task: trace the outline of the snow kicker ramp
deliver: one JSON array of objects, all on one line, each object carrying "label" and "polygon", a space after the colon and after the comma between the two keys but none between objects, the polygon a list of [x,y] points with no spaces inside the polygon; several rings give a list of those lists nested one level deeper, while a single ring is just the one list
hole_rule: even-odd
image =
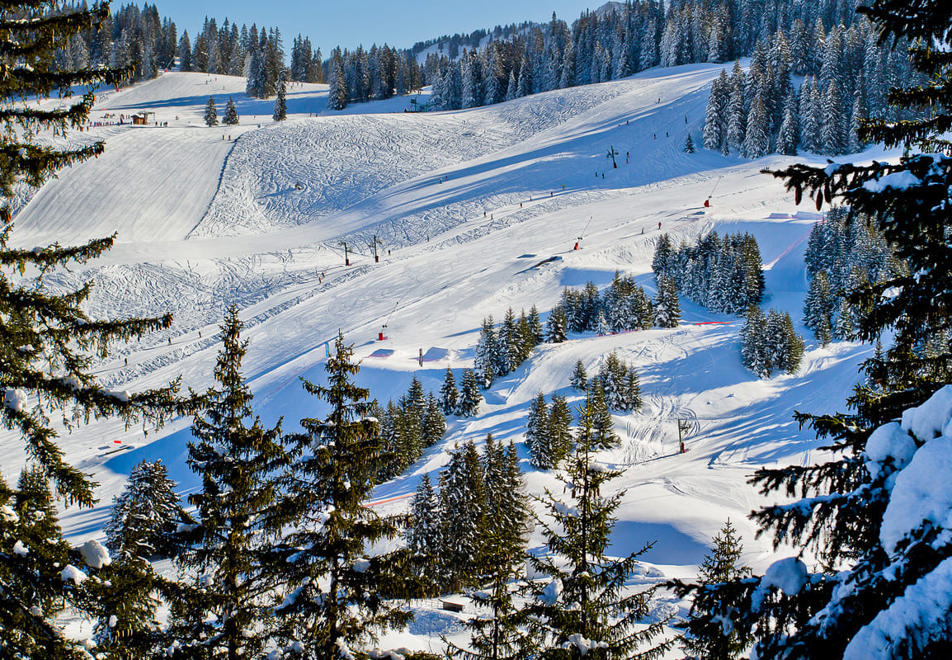
[{"label": "snow kicker ramp", "polygon": [[126,132],[108,139],[104,155],[58,172],[58,178],[48,182],[16,217],[16,237],[19,244],[44,244],[56,241],[74,243],[118,232],[119,243],[181,240],[201,219],[216,191],[224,160],[233,143],[222,140],[219,132],[181,128],[130,127]]}]

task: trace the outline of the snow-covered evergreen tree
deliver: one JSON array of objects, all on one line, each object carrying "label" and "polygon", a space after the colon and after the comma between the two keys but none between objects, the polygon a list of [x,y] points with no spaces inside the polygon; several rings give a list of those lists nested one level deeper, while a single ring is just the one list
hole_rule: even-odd
[{"label": "snow-covered evergreen tree", "polygon": [[562,343],[567,337],[568,320],[564,309],[560,304],[552,310],[546,323],[546,341],[550,343]]},{"label": "snow-covered evergreen tree", "polygon": [[410,512],[411,520],[404,534],[408,548],[414,559],[415,570],[424,584],[424,592],[433,594],[437,590],[440,578],[439,566],[440,562],[439,552],[441,548],[439,500],[428,475],[424,474],[416,490]]},{"label": "snow-covered evergreen tree", "polygon": [[760,96],[756,96],[752,101],[749,114],[747,119],[745,136],[741,151],[743,156],[747,158],[756,158],[766,155],[770,151],[769,118],[763,100]]},{"label": "snow-covered evergreen tree", "polygon": [[217,112],[214,99],[210,96],[206,104],[203,119],[207,126],[211,127],[218,125]]},{"label": "snow-covered evergreen tree", "polygon": [[740,152],[744,145],[748,112],[745,101],[746,93],[746,77],[736,61],[730,79],[730,94],[727,111],[727,144],[729,149],[736,152]]},{"label": "snow-covered evergreen tree", "polygon": [[273,117],[274,121],[284,121],[287,117],[286,89],[287,85],[286,78],[286,71],[282,69],[278,82],[277,92],[273,109]]},{"label": "snow-covered evergreen tree", "polygon": [[767,336],[766,317],[758,306],[751,306],[748,312],[744,326],[741,331],[741,353],[744,366],[760,377],[768,377],[771,371],[767,345]]},{"label": "snow-covered evergreen tree", "polygon": [[452,369],[448,367],[440,391],[440,403],[442,411],[446,415],[452,415],[457,413],[459,399],[459,395]]},{"label": "snow-covered evergreen tree", "polygon": [[440,479],[441,558],[445,579],[445,586],[450,592],[477,585],[481,576],[486,525],[487,497],[481,462],[473,441],[469,440],[452,452],[450,461]]},{"label": "snow-covered evergreen tree", "polygon": [[557,394],[553,396],[549,411],[547,432],[552,464],[556,468],[571,451],[573,440],[571,428],[572,422],[572,415],[567,399],[563,396]]},{"label": "snow-covered evergreen tree", "polygon": [[662,328],[672,328],[677,327],[681,317],[680,305],[674,280],[670,276],[661,275],[657,278],[658,288],[653,307],[655,325]]},{"label": "snow-covered evergreen tree", "polygon": [[466,369],[463,373],[460,396],[456,414],[462,417],[471,417],[477,414],[482,397],[476,375],[474,370]]},{"label": "snow-covered evergreen tree", "polygon": [[726,70],[722,69],[719,77],[713,82],[705,113],[705,122],[703,132],[703,146],[707,149],[718,151],[723,151],[726,147],[727,121],[729,97],[729,85]]},{"label": "snow-covered evergreen tree", "polygon": [[520,617],[513,598],[514,586],[511,582],[521,576],[524,562],[523,556],[527,537],[529,512],[514,447],[510,444],[507,449],[495,443],[490,434],[487,438],[483,457],[486,487],[486,540],[482,553],[484,564],[484,588],[470,593],[479,611],[466,622],[471,632],[469,649],[450,643],[448,650],[449,657],[477,660],[487,659],[498,660],[515,659],[518,655],[523,633],[519,623]]},{"label": "snow-covered evergreen tree", "polygon": [[277,553],[282,577],[290,590],[275,612],[280,621],[279,634],[285,657],[317,657],[341,660],[350,658],[373,640],[377,632],[405,624],[411,615],[394,603],[380,599],[381,584],[395,584],[404,576],[403,564],[388,553],[367,557],[367,548],[374,543],[384,543],[400,535],[400,525],[394,517],[382,516],[365,504],[377,482],[377,464],[384,456],[369,391],[353,382],[360,369],[342,335],[338,334],[333,353],[326,363],[327,385],[303,381],[305,391],[325,401],[330,411],[324,419],[306,418],[300,421],[304,431],[292,437],[297,457],[288,476],[284,506],[292,532],[285,536]]},{"label": "snow-covered evergreen tree", "polygon": [[[702,590],[695,593],[688,620],[682,625],[688,633],[682,638],[682,649],[691,657],[730,660],[741,657],[751,640],[745,636],[741,636],[733,626],[724,624],[716,608],[709,607],[707,594]],[[712,540],[712,546],[699,568],[697,584],[702,588],[707,585],[716,585],[748,577],[752,570],[741,562],[743,546],[732,523],[728,520]],[[674,580],[675,588],[684,592],[684,584]]]},{"label": "snow-covered evergreen tree", "polygon": [[[649,591],[623,595],[622,589],[636,568],[637,558],[647,547],[618,559],[606,555],[621,494],[606,496],[608,482],[621,474],[597,462],[594,452],[604,448],[595,431],[592,396],[582,411],[575,449],[558,476],[565,485],[561,498],[549,491],[544,500],[548,515],[546,520],[539,520],[548,552],[543,555],[529,555],[529,561],[535,573],[547,577],[527,584],[531,598],[525,608],[528,635],[522,642],[523,652],[540,657],[595,657],[614,658],[631,657],[635,650],[661,634],[663,622],[653,622],[640,629],[648,612]],[[665,641],[654,648],[659,653],[670,647],[673,641]]]},{"label": "snow-covered evergreen tree", "polygon": [[927,116],[903,122],[881,121],[862,125],[861,138],[908,150],[898,162],[842,165],[832,168],[797,165],[778,173],[799,198],[806,192],[820,209],[830,199],[842,200],[857,218],[868,217],[891,243],[914,277],[892,273],[878,284],[849,292],[849,298],[871,310],[859,318],[857,337],[870,343],[888,332],[892,342],[885,353],[876,353],[864,366],[865,375],[850,395],[851,414],[795,415],[800,424],[810,424],[829,445],[822,464],[760,469],[751,480],[765,495],[795,493],[802,499],[766,507],[753,514],[761,532],[771,534],[776,545],[790,544],[817,557],[815,573],[795,556],[776,562],[760,577],[737,580],[709,589],[715,616],[728,616],[737,632],[755,639],[752,652],[762,659],[799,657],[890,658],[940,657],[948,654],[950,593],[947,586],[952,549],[948,541],[948,468],[952,354],[947,348],[926,352],[922,347],[949,327],[950,302],[948,244],[952,158],[941,154],[948,146],[946,134],[952,112],[946,45],[951,37],[948,7],[938,2],[919,5],[875,0],[859,10],[870,17],[886,44],[911,43],[917,77],[905,89],[894,91],[890,97],[908,108],[930,108]]},{"label": "snow-covered evergreen tree", "polygon": [[570,379],[570,385],[575,388],[584,391],[587,389],[587,374],[583,362],[580,360],[577,361]]},{"label": "snow-covered evergreen tree", "polygon": [[[171,316],[152,318],[95,319],[89,314],[91,285],[70,286],[70,276],[50,287],[62,270],[97,259],[112,247],[114,238],[98,239],[81,246],[63,246],[58,242],[30,249],[10,247],[14,204],[28,188],[38,188],[59,169],[103,153],[103,142],[75,140],[70,130],[85,125],[95,101],[91,89],[119,84],[126,73],[110,68],[105,60],[81,72],[57,58],[56,48],[67,48],[75,35],[110,31],[105,7],[41,2],[7,4],[2,11],[4,28],[0,34],[0,58],[7,73],[0,95],[4,108],[0,123],[4,133],[4,158],[0,159],[0,225],[0,290],[0,343],[4,356],[0,370],[5,404],[0,407],[0,418],[7,433],[8,451],[25,456],[38,475],[13,488],[0,476],[0,656],[15,658],[70,658],[88,655],[79,643],[64,635],[53,617],[64,606],[74,613],[97,616],[99,599],[80,584],[85,571],[99,570],[75,552],[69,553],[57,523],[45,510],[55,512],[57,502],[87,510],[95,504],[94,485],[87,474],[71,466],[58,443],[65,423],[70,430],[92,419],[117,417],[129,422],[138,419],[161,422],[173,411],[174,387],[130,394],[102,388],[91,369],[109,356],[115,341],[128,341],[171,324]],[[22,100],[68,96],[72,90],[80,90],[82,98],[65,98],[41,111]],[[37,141],[40,134],[66,136],[69,140]]]},{"label": "snow-covered evergreen tree", "polygon": [[233,99],[229,96],[224,116],[223,115],[222,123],[226,125],[238,125],[239,121],[239,117]]},{"label": "snow-covered evergreen tree", "polygon": [[795,97],[791,94],[786,97],[783,112],[783,118],[777,140],[777,149],[781,154],[788,155],[797,155],[797,150],[799,142],[799,128],[796,111],[795,102]]},{"label": "snow-covered evergreen tree", "polygon": [[530,460],[533,466],[540,469],[548,469],[554,466],[551,448],[548,441],[548,407],[541,391],[530,405],[526,421],[526,443],[530,456]]},{"label": "snow-covered evergreen tree", "polygon": [[480,375],[484,388],[490,387],[496,376],[501,375],[498,371],[498,365],[502,359],[500,356],[502,352],[501,342],[496,335],[492,316],[488,316],[483,322],[475,351],[474,362],[475,371]]},{"label": "snow-covered evergreen tree", "polygon": [[426,407],[421,419],[422,445],[424,448],[433,446],[442,440],[446,430],[446,421],[436,397],[432,393],[427,396]]},{"label": "snow-covered evergreen tree", "polygon": [[180,538],[185,547],[175,558],[193,576],[185,604],[174,602],[169,637],[179,641],[176,653],[187,656],[197,653],[240,655],[253,655],[263,649],[264,639],[258,630],[275,577],[266,556],[281,527],[278,498],[278,473],[287,461],[279,427],[265,428],[251,412],[252,393],[241,373],[241,363],[248,344],[239,337],[242,325],[235,305],[226,311],[221,330],[223,344],[214,371],[216,386],[207,390],[191,427],[195,440],[189,444],[188,465],[201,476],[202,490],[189,496],[198,523],[185,529]]},{"label": "snow-covered evergreen tree", "polygon": [[104,529],[106,537],[106,547],[115,553],[128,552],[135,556],[146,558],[170,555],[173,549],[172,535],[178,524],[184,520],[184,514],[178,496],[174,493],[175,484],[167,475],[167,469],[160,459],[153,462],[143,460],[134,467],[130,474],[128,483],[122,493],[114,498],[111,516]]},{"label": "snow-covered evergreen tree", "polygon": [[342,55],[339,49],[335,49],[332,53],[329,68],[329,82],[328,107],[331,110],[341,110],[345,108],[349,99],[347,84]]},{"label": "snow-covered evergreen tree", "polygon": [[835,302],[832,295],[828,278],[824,271],[818,271],[811,279],[809,288],[804,305],[804,324],[813,331],[821,345],[825,345],[832,340],[832,322]]}]

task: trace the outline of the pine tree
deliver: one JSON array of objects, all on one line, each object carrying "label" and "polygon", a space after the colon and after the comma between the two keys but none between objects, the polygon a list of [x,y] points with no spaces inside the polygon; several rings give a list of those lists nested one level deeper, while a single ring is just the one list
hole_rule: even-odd
[{"label": "pine tree", "polygon": [[240,338],[242,323],[233,304],[226,312],[221,330],[223,344],[213,373],[217,386],[205,391],[191,428],[195,441],[189,443],[188,466],[202,477],[202,490],[189,496],[198,520],[182,534],[186,548],[175,559],[194,576],[188,612],[173,612],[173,621],[167,635],[178,642],[178,652],[185,655],[201,652],[236,657],[256,654],[263,646],[262,636],[257,633],[274,579],[268,560],[269,545],[283,525],[277,501],[279,485],[277,473],[287,462],[279,427],[264,428],[257,417],[252,418],[252,394],[240,371],[248,343]]},{"label": "pine tree", "polygon": [[[725,626],[723,621],[717,616],[717,609],[707,606],[707,593],[698,589],[692,603],[689,617],[683,627],[688,631],[682,642],[682,648],[689,656],[714,660],[732,660],[740,657],[751,641],[748,637],[742,636],[731,626]],[[740,562],[744,547],[729,519],[712,540],[712,546],[699,568],[697,585],[702,586],[720,584],[749,577],[752,569]],[[684,584],[675,580],[672,585],[678,590],[684,591]]]},{"label": "pine tree", "polygon": [[[594,422],[594,403],[591,394],[581,416],[575,449],[559,475],[566,496],[558,497],[548,490],[543,502],[553,523],[539,519],[548,553],[540,556],[530,555],[529,560],[535,573],[547,576],[547,580],[532,581],[527,586],[531,599],[525,608],[528,627],[522,650],[534,657],[587,658],[629,658],[640,645],[650,641],[661,633],[663,622],[655,622],[638,631],[634,627],[647,616],[651,590],[622,596],[622,589],[636,568],[638,558],[650,545],[621,559],[610,558],[606,555],[621,495],[604,496],[607,483],[621,474],[596,462],[594,452],[600,448]],[[673,642],[664,641],[644,657],[655,657],[669,648]]]},{"label": "pine tree", "polygon": [[661,275],[657,277],[658,289],[653,308],[654,312],[654,321],[657,326],[663,328],[673,328],[678,326],[681,316],[680,304],[675,283],[672,277]]},{"label": "pine tree", "polygon": [[287,117],[286,88],[286,71],[282,70],[279,78],[276,97],[273,110],[273,121],[284,121]]},{"label": "pine tree", "polygon": [[433,446],[442,440],[446,430],[446,422],[438,401],[434,395],[430,394],[427,398],[426,408],[423,414],[421,423],[422,429],[422,444],[424,448]]},{"label": "pine tree", "polygon": [[[4,158],[0,159],[0,221],[4,230],[0,237],[0,287],[4,292],[0,305],[0,334],[3,356],[2,382],[5,405],[0,408],[3,425],[22,440],[25,456],[42,474],[43,487],[64,504],[88,508],[94,506],[93,485],[88,476],[70,465],[55,440],[63,428],[54,422],[63,411],[69,429],[91,419],[118,417],[127,422],[140,418],[159,423],[173,410],[174,388],[166,388],[129,395],[104,389],[91,373],[92,366],[109,356],[112,345],[170,325],[171,317],[148,319],[93,319],[87,312],[91,283],[74,289],[67,285],[47,286],[59,270],[91,261],[109,250],[115,238],[98,239],[77,247],[53,245],[31,249],[9,248],[15,186],[38,187],[57,170],[103,153],[102,141],[67,147],[36,141],[39,133],[64,135],[85,123],[95,100],[92,90],[60,107],[39,110],[20,101],[28,98],[45,99],[73,89],[91,90],[103,83],[110,86],[121,84],[129,73],[97,65],[78,72],[56,58],[56,48],[65,47],[74,35],[98,31],[108,18],[108,7],[37,2],[6,5],[0,42],[6,77],[0,96],[3,100]],[[86,652],[64,636],[50,617],[56,613],[43,602],[47,598],[80,613],[95,614],[96,604],[75,582],[62,579],[64,568],[75,564],[53,557],[64,542],[57,525],[36,541],[20,540],[32,523],[7,508],[19,495],[0,479],[0,657],[78,657]],[[23,272],[42,273],[42,277],[23,278]]]},{"label": "pine tree", "polygon": [[674,277],[672,271],[675,265],[676,255],[668,234],[662,234],[656,243],[655,250],[652,261],[652,269],[656,277],[665,276]]},{"label": "pine tree", "polygon": [[545,334],[537,307],[533,305],[527,318],[528,327],[531,332],[534,342],[533,346],[537,345],[545,341]]},{"label": "pine tree", "polygon": [[239,121],[237,110],[232,98],[229,96],[228,102],[226,106],[226,110],[222,120],[224,125],[238,125]]},{"label": "pine tree", "polygon": [[477,381],[475,372],[472,370],[464,370],[462,382],[461,391],[457,412],[460,417],[470,417],[475,416],[478,412],[482,397]]},{"label": "pine tree", "polygon": [[720,151],[726,147],[727,114],[729,97],[729,83],[727,77],[726,70],[722,69],[719,77],[713,82],[705,113],[705,122],[703,132],[703,146],[707,149]]},{"label": "pine tree", "polygon": [[551,313],[547,321],[546,327],[547,331],[546,336],[546,341],[550,343],[560,343],[566,340],[567,334],[568,322],[564,308],[561,306],[556,306]]},{"label": "pine tree", "polygon": [[55,649],[66,655],[77,651],[57,634],[51,619],[64,609],[63,596],[78,602],[81,596],[72,589],[64,589],[60,571],[70,564],[69,546],[63,539],[56,512],[56,505],[45,476],[36,466],[22,470],[14,493],[0,482],[0,537],[4,548],[9,548],[9,556],[3,557],[3,627],[0,631],[0,650],[12,657],[32,657],[24,652],[37,653]]},{"label": "pine tree", "polygon": [[844,296],[840,301],[836,314],[835,324],[833,330],[833,336],[841,340],[847,340],[851,338],[854,331],[853,312],[848,299]]},{"label": "pine tree", "polygon": [[846,150],[847,142],[845,134],[845,126],[847,122],[838,85],[835,79],[831,79],[823,96],[823,122],[821,132],[822,146],[824,153],[831,155],[841,154]]},{"label": "pine tree", "polygon": [[395,538],[401,532],[396,518],[381,516],[365,504],[376,484],[377,462],[385,460],[368,390],[353,382],[361,367],[353,358],[353,347],[346,345],[342,334],[338,334],[333,355],[326,361],[327,385],[304,381],[304,389],[325,402],[330,409],[325,419],[306,418],[300,421],[305,432],[293,437],[299,457],[292,467],[285,502],[294,531],[285,537],[282,547],[282,572],[291,590],[275,612],[281,621],[280,637],[286,643],[285,657],[351,658],[359,645],[371,641],[377,631],[405,624],[410,615],[390,601],[382,599],[380,592],[402,579],[406,563],[391,553],[366,557],[368,546]]},{"label": "pine tree", "polygon": [[335,49],[332,53],[329,69],[330,74],[329,83],[328,108],[332,110],[341,110],[345,108],[348,102],[349,98],[343,60],[339,49]]},{"label": "pine tree", "polygon": [[553,467],[552,452],[548,440],[548,408],[543,394],[541,391],[530,405],[527,419],[526,444],[530,454],[530,460],[533,466],[540,469],[548,469]]},{"label": "pine tree", "polygon": [[497,349],[495,363],[495,373],[500,376],[510,373],[518,366],[518,336],[513,308],[509,307],[499,329],[496,343]]},{"label": "pine tree", "polygon": [[573,388],[584,391],[587,389],[587,374],[583,363],[581,360],[577,360],[576,364],[571,377],[570,384]]},{"label": "pine tree", "polygon": [[744,144],[748,116],[745,103],[746,85],[746,77],[736,61],[730,79],[730,94],[728,108],[727,145],[729,149],[740,152]]},{"label": "pine tree", "polygon": [[411,522],[405,533],[408,548],[415,561],[416,570],[423,582],[425,593],[435,593],[439,582],[439,553],[441,546],[439,500],[432,486],[429,476],[425,474],[418,485],[411,508]]},{"label": "pine tree", "polygon": [[511,574],[524,564],[524,557],[529,531],[530,510],[515,446],[511,442],[507,446],[495,442],[490,433],[486,439],[483,456],[484,479],[486,490],[486,521],[483,573],[488,576],[494,576],[499,563],[507,567],[506,574]]},{"label": "pine tree", "polygon": [[483,320],[480,334],[475,351],[474,362],[475,370],[480,376],[485,388],[490,387],[495,377],[499,375],[498,368],[499,363],[503,360],[500,356],[504,349],[501,339],[497,338],[494,328],[493,317],[489,316]]},{"label": "pine tree", "polygon": [[549,413],[547,430],[548,436],[548,443],[551,454],[551,462],[553,467],[557,467],[571,451],[573,439],[571,430],[572,416],[567,399],[560,395],[553,395]]},{"label": "pine tree", "polygon": [[483,552],[485,589],[471,593],[473,600],[482,611],[466,622],[471,631],[470,650],[463,649],[451,643],[448,652],[450,657],[460,657],[475,660],[506,660],[520,657],[519,650],[523,635],[520,625],[520,617],[513,601],[512,581],[520,577],[527,538],[529,512],[515,449],[511,443],[507,449],[495,443],[491,435],[487,437],[483,456],[487,497],[486,506],[486,538]]},{"label": "pine tree", "polygon": [[163,582],[146,559],[127,553],[120,553],[100,570],[90,589],[96,596],[96,622],[93,632],[97,652],[105,657],[129,658],[152,657],[162,641],[161,627],[156,615],[162,602],[157,594],[163,589]]},{"label": "pine tree", "polygon": [[786,374],[793,374],[798,370],[801,363],[805,347],[803,340],[795,331],[792,320],[788,313],[783,313],[782,318],[780,341],[784,342],[784,359],[775,366]]},{"label": "pine tree", "polygon": [[783,119],[777,141],[777,148],[780,153],[786,155],[797,155],[797,151],[799,139],[799,129],[794,98],[792,94],[786,98],[783,114]]},{"label": "pine tree", "polygon": [[178,524],[186,518],[174,490],[175,484],[167,475],[167,470],[160,459],[153,462],[143,460],[132,469],[125,490],[114,499],[111,516],[104,529],[106,536],[106,547],[115,553],[124,552],[146,559],[156,556],[169,556],[173,550],[172,536]]},{"label": "pine tree", "polygon": [[767,340],[767,324],[765,314],[756,306],[751,306],[748,312],[744,326],[741,331],[741,353],[744,366],[752,371],[759,377],[768,377],[771,372],[771,365],[768,353]]},{"label": "pine tree", "polygon": [[639,410],[642,406],[642,401],[640,383],[636,370],[632,366],[628,366],[623,381],[623,391],[622,406],[621,410],[630,412]]},{"label": "pine tree", "polygon": [[745,136],[741,151],[743,156],[747,158],[757,158],[765,155],[770,151],[769,120],[765,106],[761,97],[757,95],[752,102],[747,121]]},{"label": "pine tree", "polygon": [[206,104],[203,118],[206,125],[210,127],[218,125],[217,112],[214,99],[210,96]]},{"label": "pine tree", "polygon": [[832,340],[832,316],[835,303],[831,292],[828,278],[824,271],[819,271],[812,277],[804,306],[804,324],[813,331],[821,345],[827,345]]},{"label": "pine tree", "polygon": [[456,382],[451,368],[448,367],[440,391],[440,403],[442,410],[445,415],[451,415],[457,413],[459,397],[459,393],[456,386]]},{"label": "pine tree", "polygon": [[696,151],[692,137],[690,133],[688,133],[684,144],[683,151],[686,153],[695,153]]},{"label": "pine tree", "polygon": [[411,415],[418,420],[422,420],[427,404],[426,396],[422,384],[415,374],[412,378],[406,395],[404,398],[402,407],[405,413]]},{"label": "pine tree", "polygon": [[601,450],[615,448],[621,443],[614,431],[614,422],[607,403],[604,388],[600,378],[593,378],[590,382],[590,387],[587,397],[587,401],[590,405],[592,418],[592,435],[591,442],[594,449]]},{"label": "pine tree", "polygon": [[455,449],[440,481],[441,556],[447,581],[446,586],[449,591],[458,591],[464,587],[476,586],[481,576],[486,525],[486,488],[479,456],[473,443],[470,439],[462,446]]}]

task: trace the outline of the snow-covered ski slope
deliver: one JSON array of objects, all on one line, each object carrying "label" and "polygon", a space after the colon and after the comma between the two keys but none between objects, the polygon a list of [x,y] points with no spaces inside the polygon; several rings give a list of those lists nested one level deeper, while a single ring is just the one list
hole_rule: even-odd
[{"label": "snow-covered ski slope", "polygon": [[[692,65],[644,72],[624,80],[545,93],[485,108],[426,114],[406,114],[407,98],[355,105],[340,113],[326,111],[326,85],[301,85],[290,90],[288,122],[271,122],[271,103],[243,96],[244,79],[174,72],[98,100],[92,119],[105,121],[145,109],[169,127],[93,127],[107,142],[104,156],[65,171],[43,188],[18,216],[13,241],[28,246],[55,241],[65,244],[118,232],[118,246],[100,261],[52,281],[74,284],[91,277],[97,284],[90,307],[95,314],[175,313],[174,329],[119,351],[98,373],[110,387],[135,390],[183,376],[184,384],[199,390],[211,384],[221,312],[232,301],[240,306],[251,345],[244,364],[261,416],[293,428],[299,418],[322,413],[300,387],[299,378],[321,379],[326,344],[341,331],[363,361],[361,380],[381,402],[402,395],[414,374],[435,392],[447,367],[469,367],[482,317],[536,306],[545,318],[565,286],[610,282],[615,270],[630,274],[653,294],[650,262],[659,229],[687,241],[707,231],[752,233],[768,266],[765,306],[788,310],[798,320],[806,286],[802,254],[816,214],[795,205],[780,183],[759,171],[791,161],[776,156],[750,162],[702,150],[688,155],[682,149],[688,130],[699,145],[708,83],[720,73],[721,65]],[[466,438],[522,442],[529,402],[540,392],[582,399],[567,383],[576,359],[592,372],[612,349],[640,372],[646,405],[639,413],[614,416],[623,445],[603,459],[625,470],[615,486],[625,491],[614,543],[620,554],[652,539],[659,541],[645,558],[669,575],[691,574],[705,552],[705,544],[729,516],[745,537],[749,563],[760,569],[777,556],[765,541],[756,541],[745,515],[762,501],[745,479],[759,465],[813,461],[818,442],[791,419],[794,409],[824,413],[841,407],[868,347],[840,342],[821,349],[802,326],[809,347],[799,374],[759,381],[739,364],[739,319],[714,314],[684,301],[681,327],[600,337],[585,334],[558,345],[542,345],[517,371],[496,382],[476,418],[450,421],[447,437],[405,475],[377,489],[380,500],[412,494],[420,475],[440,469],[454,444]],[[113,422],[95,425],[60,439],[69,457],[101,483],[99,508],[65,513],[64,526],[77,539],[100,535],[111,501],[138,460],[162,457],[185,494],[199,484],[184,463],[189,419],[148,435]],[[200,116],[211,93],[222,116],[229,95],[242,115],[239,127],[204,127]],[[0,469],[12,480],[23,461],[18,438],[0,437]],[[554,477],[523,462],[531,492],[555,485]],[[688,421],[687,454],[677,453],[678,419]],[[382,243],[380,264],[371,257],[373,235]],[[420,349],[437,358],[418,365]],[[380,348],[394,351],[388,358],[370,357]],[[347,242],[351,265],[345,268],[342,240]],[[406,507],[406,497],[381,508]]]}]

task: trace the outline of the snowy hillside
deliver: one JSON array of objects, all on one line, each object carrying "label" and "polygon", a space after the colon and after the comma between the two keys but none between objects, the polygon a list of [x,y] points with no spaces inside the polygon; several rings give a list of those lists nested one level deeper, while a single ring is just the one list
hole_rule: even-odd
[{"label": "snowy hillside", "polygon": [[[222,311],[232,301],[240,306],[251,346],[243,367],[256,395],[255,408],[266,421],[284,417],[286,430],[319,413],[298,378],[322,379],[325,343],[341,331],[363,361],[360,380],[381,402],[401,395],[415,374],[427,390],[437,391],[446,368],[470,367],[481,320],[537,305],[545,319],[565,286],[610,283],[616,270],[630,275],[652,295],[656,287],[650,264],[659,227],[678,241],[709,232],[749,232],[757,239],[767,268],[764,307],[789,311],[808,344],[799,373],[760,381],[739,363],[739,321],[684,302],[681,326],[608,336],[573,335],[563,344],[544,344],[515,372],[495,382],[476,418],[451,419],[444,444],[433,448],[404,475],[376,489],[383,509],[404,509],[421,475],[439,470],[454,444],[468,438],[522,442],[529,403],[539,394],[565,393],[573,405],[582,399],[568,382],[577,359],[592,372],[612,349],[638,369],[646,404],[640,412],[614,415],[622,446],[604,457],[625,473],[614,485],[625,492],[613,543],[619,554],[656,539],[645,559],[667,576],[692,576],[710,538],[729,517],[743,535],[748,563],[759,571],[777,557],[744,517],[761,500],[744,479],[759,465],[812,462],[817,441],[791,419],[795,409],[820,413],[840,408],[869,347],[841,342],[820,349],[799,322],[806,285],[803,258],[807,235],[818,216],[795,204],[779,183],[758,171],[791,160],[775,156],[751,162],[706,151],[688,155],[682,148],[689,131],[698,145],[708,84],[721,72],[720,64],[650,70],[620,81],[550,92],[473,110],[406,115],[407,98],[351,106],[342,113],[326,111],[326,85],[295,85],[288,94],[288,122],[271,122],[271,104],[244,96],[244,79],[175,72],[98,100],[91,119],[105,123],[144,109],[169,126],[108,126],[91,129],[107,141],[104,156],[67,170],[45,186],[18,215],[14,244],[73,243],[118,232],[118,246],[98,262],[65,276],[72,283],[94,278],[93,313],[122,316],[173,311],[173,330],[120,350],[97,374],[108,386],[137,391],[182,376],[185,385],[201,390],[210,384]],[[63,523],[73,542],[100,536],[112,501],[134,464],[145,458],[163,458],[184,495],[199,484],[184,463],[189,420],[182,419],[147,437],[116,422],[91,426],[61,440],[69,459],[101,483],[97,509],[65,512]],[[439,635],[453,625],[435,614],[399,639],[407,645],[439,648]],[[200,117],[210,94],[221,108],[233,96],[242,120],[238,127],[205,127]],[[13,478],[23,461],[19,438],[0,435],[0,471]],[[522,461],[532,493],[554,484],[553,476]],[[677,419],[689,420],[688,453],[677,453]],[[370,254],[374,234],[382,243],[380,264]],[[351,265],[345,267],[342,241],[347,241]],[[420,350],[433,358],[419,365]],[[617,169],[607,154],[615,148]]]}]

